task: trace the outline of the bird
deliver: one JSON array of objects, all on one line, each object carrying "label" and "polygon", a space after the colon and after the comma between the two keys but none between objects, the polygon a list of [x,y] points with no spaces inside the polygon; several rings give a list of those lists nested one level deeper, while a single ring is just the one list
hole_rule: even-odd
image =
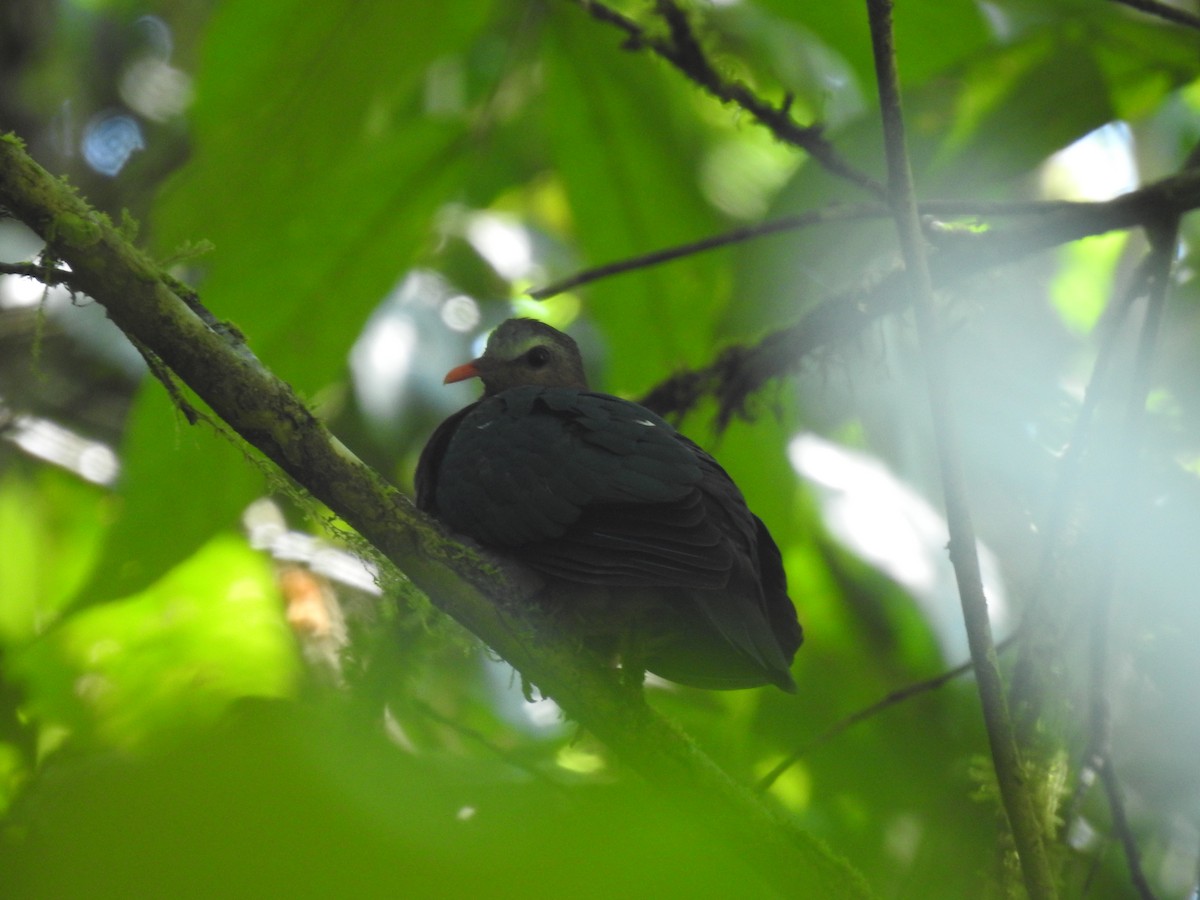
[{"label": "bird", "polygon": [[780,552],[763,522],[750,511],[740,490],[715,459],[662,418],[635,402],[590,390],[578,346],[571,337],[536,319],[518,318],[506,320],[490,334],[483,355],[446,373],[444,384],[480,378],[483,397],[447,418],[433,433],[422,451],[414,477],[417,506],[456,532],[536,573],[534,600],[570,621],[586,646],[635,673],[639,684],[646,671],[677,684],[716,690],[742,689],[772,684],[790,693],[797,689],[790,668],[804,634],[788,592]]}]

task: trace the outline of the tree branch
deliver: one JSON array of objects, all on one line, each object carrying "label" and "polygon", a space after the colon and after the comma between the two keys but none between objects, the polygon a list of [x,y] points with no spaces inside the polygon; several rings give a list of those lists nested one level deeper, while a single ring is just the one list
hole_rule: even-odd
[{"label": "tree branch", "polygon": [[573,0],[595,19],[618,28],[626,34],[625,48],[633,50],[647,49],[666,61],[711,95],[723,103],[735,105],[750,114],[779,140],[803,150],[827,170],[882,198],[885,189],[878,181],[851,166],[824,137],[820,126],[804,126],[793,121],[787,100],[779,106],[773,106],[755,94],[742,83],[724,79],[709,62],[694,35],[685,13],[671,0],[657,0],[655,10],[668,24],[669,37],[658,37],[649,33],[636,22],[598,0]]},{"label": "tree branch", "polygon": [[828,222],[840,222],[887,216],[887,208],[882,204],[849,205],[835,204],[823,208],[783,217],[721,233],[710,237],[587,269],[543,287],[529,291],[527,295],[536,300],[545,300],[571,289],[626,272],[639,270],[722,247],[755,239],[777,233],[798,230]]},{"label": "tree branch", "polygon": [[1099,773],[1103,783],[1113,819],[1113,824],[1121,843],[1130,872],[1131,880],[1141,900],[1156,900],[1156,896],[1149,884],[1142,867],[1136,842],[1126,814],[1125,806],[1118,779],[1110,756],[1103,760]]},{"label": "tree branch", "polygon": [[[967,233],[929,229],[930,239],[947,259],[931,258],[936,285],[943,271],[964,267],[970,271],[1011,262],[1033,252],[1086,237],[1146,224],[1167,208],[1180,213],[1200,208],[1200,180],[1186,174],[1170,177],[1107,201],[1030,201],[992,202],[960,200],[924,201],[917,206],[922,216],[980,219],[1027,217],[1035,221],[1015,228],[995,228]],[[588,268],[528,293],[534,300],[545,300],[571,289],[603,279],[774,234],[801,230],[821,224],[883,217],[891,213],[885,204],[834,204],[745,226],[694,241]]]},{"label": "tree branch", "polygon": [[1069,438],[1057,463],[1058,476],[1040,520],[1039,535],[1041,546],[1036,570],[1027,591],[1020,626],[1026,635],[1010,677],[1009,704],[1014,716],[1019,745],[1026,746],[1033,738],[1044,709],[1044,700],[1039,677],[1048,661],[1059,649],[1058,643],[1063,637],[1065,611],[1060,603],[1048,603],[1047,598],[1058,596],[1054,570],[1085,471],[1084,461],[1092,446],[1096,413],[1106,392],[1106,380],[1115,356],[1122,325],[1133,303],[1142,292],[1146,268],[1144,261],[1127,288],[1116,297],[1115,312],[1101,320],[1099,346]]},{"label": "tree branch", "polygon": [[511,571],[448,535],[437,523],[418,513],[408,499],[348,451],[281,380],[268,371],[233,333],[205,321],[177,292],[182,288],[77,195],[31,160],[16,137],[0,135],[0,202],[46,241],[51,255],[71,266],[70,286],[93,297],[124,332],[146,346],[232,428],[356,530],[430,597],[435,605],[470,630],[612,749],[619,758],[658,787],[677,805],[705,818],[722,838],[761,864],[764,876],[785,892],[834,897],[863,897],[869,894],[861,875],[734,782],[677,729],[648,707],[643,698],[621,688],[613,674],[579,653],[574,643],[521,598]]},{"label": "tree branch", "polygon": [[955,572],[979,694],[1001,796],[1018,853],[1027,892],[1036,900],[1056,897],[1055,880],[1045,850],[1041,828],[1016,745],[993,640],[963,476],[943,350],[934,305],[932,279],[920,226],[912,174],[907,152],[892,29],[892,0],[867,0],[888,163],[889,190],[905,265],[910,279],[911,302],[924,361],[950,539],[949,552]]},{"label": "tree branch", "polygon": [[[932,677],[914,682],[890,692],[878,701],[839,720],[806,744],[797,748],[790,753],[756,783],[755,789],[760,792],[767,790],[790,767],[817,748],[827,743],[852,727],[875,716],[889,708],[911,698],[940,688],[951,681],[972,670],[973,664],[970,660]],[[1002,644],[997,650],[1004,649]]]},{"label": "tree branch", "polygon": [[1200,17],[1174,6],[1155,0],[1113,0],[1113,2],[1156,16],[1167,21],[1193,28],[1200,29]]},{"label": "tree branch", "polygon": [[0,274],[29,278],[48,286],[54,286],[67,283],[70,279],[72,273],[54,266],[32,262],[30,263],[0,263]]},{"label": "tree branch", "polygon": [[[747,399],[768,381],[795,371],[813,350],[850,340],[878,318],[904,309],[908,302],[904,269],[896,268],[871,285],[838,292],[804,314],[797,323],[770,334],[754,345],[729,346],[709,367],[681,372],[660,384],[641,401],[660,414],[686,413],[703,397],[711,394],[718,402],[717,427],[724,428],[735,416],[744,414]],[[934,285],[939,288],[953,287],[978,273],[1073,240],[1156,221],[1200,207],[1200,170],[1188,170],[1106,202],[1039,204],[1034,221],[981,233],[958,231],[939,234],[935,253],[928,260]],[[947,214],[969,214],[963,204],[955,203],[931,203],[921,208],[945,209]],[[1028,204],[1018,204],[1020,213],[1034,212]],[[848,212],[867,207],[846,207]]]}]

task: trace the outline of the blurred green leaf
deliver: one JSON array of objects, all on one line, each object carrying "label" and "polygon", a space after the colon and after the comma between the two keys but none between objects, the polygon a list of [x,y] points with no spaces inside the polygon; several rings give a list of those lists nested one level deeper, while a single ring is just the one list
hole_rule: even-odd
[{"label": "blurred green leaf", "polygon": [[294,641],[283,620],[282,607],[268,564],[239,537],[216,538],[183,564],[137,595],[77,614],[19,652],[10,669],[28,685],[30,709],[43,721],[65,726],[84,739],[90,737],[104,745],[127,747],[177,739],[182,731],[211,723],[235,698],[247,696],[278,696],[288,692],[298,672]]},{"label": "blurred green leaf", "polygon": [[512,775],[501,777],[467,760],[416,758],[385,741],[373,725],[333,709],[303,711],[284,704],[244,704],[223,727],[166,753],[137,761],[112,757],[81,764],[65,760],[38,792],[38,827],[23,833],[10,827],[0,847],[8,897],[331,897],[450,897],[467,896],[688,897],[769,896],[761,875],[710,838],[702,824],[666,809],[650,787],[632,783],[576,791]]},{"label": "blurred green leaf", "polygon": [[59,469],[43,467],[29,474],[10,470],[0,480],[0,570],[0,639],[13,644],[28,640],[50,622],[79,587],[97,557],[112,503],[100,488],[87,484]]},{"label": "blurred green leaf", "polygon": [[[953,65],[969,59],[988,43],[989,35],[983,15],[977,4],[966,0],[946,0],[938,3],[906,4],[894,12],[897,51],[900,57],[900,74],[906,88],[911,89],[942,73]],[[843,57],[856,72],[865,94],[874,103],[874,65],[865,6],[843,3],[806,4],[801,7],[783,0],[765,0],[761,5],[786,20],[797,20],[820,37],[824,43]],[[930,39],[935,35],[955,35],[953,40]]]},{"label": "blurred green leaf", "polygon": [[1095,325],[1107,304],[1113,275],[1129,236],[1124,233],[1110,233],[1075,243],[1061,249],[1064,263],[1051,289],[1054,305],[1068,326],[1082,332],[1088,331]]},{"label": "blurred green leaf", "polygon": [[[597,265],[707,235],[717,228],[718,218],[699,193],[697,176],[703,133],[697,128],[688,93],[680,92],[678,83],[650,64],[630,65],[631,57],[619,50],[615,37],[599,31],[577,9],[556,6],[545,54],[546,93],[541,125],[565,188],[585,265]],[[708,255],[615,278],[587,289],[590,317],[600,325],[615,351],[608,358],[608,388],[618,391],[638,391],[677,366],[702,362],[707,354],[711,314],[729,300],[715,259]]]},{"label": "blurred green leaf", "polygon": [[209,239],[218,250],[200,261],[198,285],[208,307],[246,332],[256,352],[282,377],[304,392],[321,387],[341,373],[348,348],[368,314],[433,235],[430,219],[460,176],[469,110],[450,107],[442,116],[429,109],[430,65],[440,60],[454,61],[487,15],[491,3],[461,0],[446,4],[410,4],[399,18],[395,6],[333,1],[315,6],[290,0],[221,4],[206,34],[194,116],[195,154],[164,192],[154,217],[157,244],[165,254],[181,243]]},{"label": "blurred green leaf", "polygon": [[121,500],[117,517],[107,532],[103,550],[86,584],[74,603],[85,606],[138,592],[195,552],[216,533],[238,527],[241,512],[263,489],[263,479],[242,448],[203,422],[191,427],[159,383],[149,380],[143,387],[130,417],[121,453],[122,473],[118,488]]}]

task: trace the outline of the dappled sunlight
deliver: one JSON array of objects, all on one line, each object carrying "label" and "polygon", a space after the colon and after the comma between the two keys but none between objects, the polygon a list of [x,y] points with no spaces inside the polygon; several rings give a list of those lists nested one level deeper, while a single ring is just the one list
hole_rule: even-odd
[{"label": "dappled sunlight", "polygon": [[[118,458],[111,448],[100,442],[87,439],[49,420],[26,415],[17,415],[10,420],[2,436],[33,456],[73,472],[88,481],[103,485],[111,485],[116,481],[120,466]],[[0,417],[6,412],[0,404]]]},{"label": "dappled sunlight", "polygon": [[1099,201],[1107,200],[1134,189],[1139,182],[1134,153],[1133,137],[1128,125],[1122,122],[1114,122],[1105,125],[1080,139],[1052,156],[1042,168],[1041,178],[1044,195],[1050,199]]},{"label": "dappled sunlight", "polygon": [[527,230],[517,218],[481,211],[470,215],[465,230],[467,238],[484,259],[503,277],[511,281],[534,278],[542,271],[534,260],[532,242]]},{"label": "dappled sunlight", "polygon": [[[954,573],[946,551],[947,531],[945,520],[927,500],[891,473],[880,460],[812,434],[799,434],[788,445],[788,454],[796,471],[816,489],[824,523],[841,543],[906,587],[920,601],[949,659],[964,658],[967,649]],[[1002,632],[1010,626],[1008,604],[994,555],[981,543],[980,560],[993,627]]]}]

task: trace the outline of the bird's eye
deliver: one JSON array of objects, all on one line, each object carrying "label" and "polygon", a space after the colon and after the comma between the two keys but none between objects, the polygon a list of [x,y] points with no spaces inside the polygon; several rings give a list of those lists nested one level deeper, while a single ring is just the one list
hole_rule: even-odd
[{"label": "bird's eye", "polygon": [[544,366],[549,362],[551,355],[549,350],[545,347],[541,346],[537,346],[528,351],[525,358],[531,367],[540,368]]}]

